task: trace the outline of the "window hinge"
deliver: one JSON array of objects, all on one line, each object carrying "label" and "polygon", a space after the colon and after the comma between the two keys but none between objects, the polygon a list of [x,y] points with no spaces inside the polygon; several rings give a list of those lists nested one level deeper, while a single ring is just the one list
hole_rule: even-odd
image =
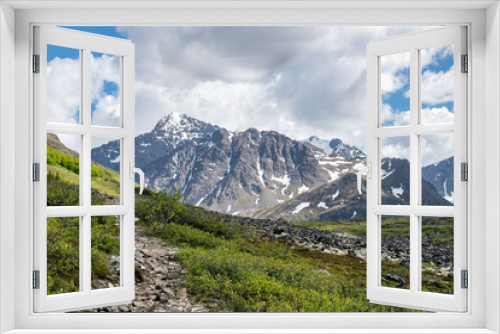
[{"label": "window hinge", "polygon": [[462,56],[461,54],[461,73],[468,73],[468,55],[463,54]]},{"label": "window hinge", "polygon": [[468,181],[468,164],[466,163],[461,163],[461,181]]},{"label": "window hinge", "polygon": [[40,180],[40,164],[38,163],[34,163],[33,166],[33,171],[32,169],[33,177],[33,181],[35,182],[39,182]]},{"label": "window hinge", "polygon": [[33,273],[33,278],[32,276],[33,282],[33,286],[32,284],[33,289],[40,289],[40,271],[38,270],[34,270]]},{"label": "window hinge", "polygon": [[39,73],[40,71],[40,55],[36,54],[34,54],[33,57],[33,73]]},{"label": "window hinge", "polygon": [[463,289],[467,289],[468,287],[468,271],[466,270],[461,270],[461,288]]}]

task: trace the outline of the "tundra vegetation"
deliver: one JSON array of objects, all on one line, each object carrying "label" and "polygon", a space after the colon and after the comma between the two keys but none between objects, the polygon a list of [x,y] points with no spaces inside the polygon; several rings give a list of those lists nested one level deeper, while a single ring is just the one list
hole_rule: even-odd
[{"label": "tundra vegetation", "polygon": [[[136,197],[136,216],[146,233],[180,249],[176,259],[188,272],[188,291],[198,302],[210,305],[211,311],[232,312],[372,312],[413,311],[404,309],[372,304],[366,298],[366,261],[351,255],[335,255],[308,249],[295,244],[265,238],[255,227],[224,221],[212,215],[205,215],[206,210],[184,203],[181,192],[167,193],[155,193],[146,189],[143,195]],[[69,218],[47,218],[48,294],[54,294],[79,291],[79,217]],[[79,159],[50,149],[48,163],[47,206],[78,205],[79,201],[78,176],[79,172]],[[115,217],[92,217],[92,279],[105,278],[109,275],[110,257],[119,255],[119,233]],[[110,197],[119,195],[119,174],[97,164],[92,164],[92,204],[104,204]],[[328,221],[300,223],[313,228],[344,231],[361,237],[365,232],[365,221]],[[387,226],[387,233],[397,235],[408,233],[397,219],[383,221]],[[389,269],[409,283],[409,271],[406,266],[396,263],[386,263]],[[443,281],[442,277],[426,272],[433,281]]]}]

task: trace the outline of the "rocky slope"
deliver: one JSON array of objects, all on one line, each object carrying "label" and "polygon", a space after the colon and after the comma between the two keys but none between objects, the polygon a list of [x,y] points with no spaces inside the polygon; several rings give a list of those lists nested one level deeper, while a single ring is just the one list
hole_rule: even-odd
[{"label": "rocky slope", "polygon": [[[358,194],[356,174],[348,173],[338,180],[324,184],[277,205],[252,212],[244,212],[243,215],[259,218],[285,219],[291,221],[305,221],[339,219],[353,219],[366,217],[366,181],[362,180],[362,195]],[[381,194],[382,204],[389,205],[409,205],[410,188],[409,181],[409,164],[407,160],[401,159],[391,159],[385,158],[382,163],[382,189]],[[422,185],[422,204],[427,205],[435,205],[448,206],[453,204],[443,198],[429,181],[423,180]]]},{"label": "rocky slope", "polygon": [[[181,190],[187,203],[226,213],[265,218],[283,218],[295,220],[332,219],[351,219],[365,216],[365,197],[356,194],[356,178],[351,174],[365,166],[366,156],[361,150],[338,139],[327,140],[313,137],[299,142],[274,131],[259,131],[251,128],[243,132],[232,132],[185,115],[173,113],[160,120],[151,132],[139,135],[136,139],[136,166],[142,168],[146,176],[146,186],[154,190],[170,191]],[[453,162],[447,160],[423,168],[423,200],[426,205],[450,205],[453,200]],[[386,158],[382,163],[382,204],[405,205],[409,204],[409,165],[407,160]],[[93,161],[114,169],[119,169],[119,141],[113,141],[92,150]]]},{"label": "rocky slope", "polygon": [[422,177],[433,185],[437,190],[442,197],[452,203],[454,202],[454,157],[448,158],[433,164],[431,164],[422,168]]},{"label": "rocky slope", "polygon": [[[146,184],[150,189],[168,191],[181,189],[188,203],[219,211],[231,213],[268,207],[292,198],[313,188],[337,179],[342,175],[363,165],[364,155],[354,156],[356,152],[362,152],[351,146],[345,145],[339,140],[332,141],[332,152],[330,156],[310,143],[293,140],[277,132],[249,129],[243,132],[233,132],[195,119],[188,116],[173,113],[161,119],[153,130],[136,138],[136,165],[146,173]],[[119,144],[117,140],[92,150],[92,159],[105,166],[116,169],[119,165]]]},{"label": "rocky slope", "polygon": [[[209,312],[208,308],[196,303],[185,287],[186,277],[186,271],[175,259],[175,255],[180,249],[169,246],[157,238],[145,235],[141,227],[136,225],[135,232],[136,245],[135,260],[136,273],[135,278],[135,287],[136,297],[131,303],[88,310],[85,312]],[[111,270],[114,275],[107,279],[91,281],[93,289],[100,289],[120,286],[120,267],[119,258],[111,257]]]}]

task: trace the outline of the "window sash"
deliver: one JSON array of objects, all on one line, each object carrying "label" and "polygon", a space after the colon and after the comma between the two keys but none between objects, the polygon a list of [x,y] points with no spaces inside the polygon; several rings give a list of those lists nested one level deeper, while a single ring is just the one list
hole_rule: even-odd
[{"label": "window sash", "polygon": [[[68,29],[39,26],[34,28],[34,54],[40,54],[40,73],[34,74],[34,161],[40,163],[40,181],[34,184],[34,270],[40,270],[40,288],[34,290],[34,312],[69,311],[130,302],[135,296],[134,263],[135,240],[134,233],[134,183],[130,173],[134,159],[134,58],[134,46],[130,41],[75,31]],[[56,45],[80,50],[80,114],[81,124],[64,124],[46,123],[47,107],[47,45]],[[80,217],[79,258],[79,292],[47,295],[47,217]],[[75,134],[81,136],[80,153],[79,157],[80,163],[80,205],[68,207],[47,207],[47,138],[47,133]],[[121,62],[120,68],[121,76],[120,91],[121,125],[117,128],[91,126],[91,116],[90,75],[91,71],[90,60],[92,51],[120,56]],[[120,287],[98,290],[91,290],[91,216],[120,215]],[[120,204],[107,206],[91,206],[91,140],[92,136],[118,137],[122,143],[120,155]]]},{"label": "window sash", "polygon": [[[467,76],[460,72],[461,54],[467,54],[466,37],[466,28],[456,26],[435,29],[372,41],[368,44],[367,55],[368,66],[367,71],[367,159],[373,166],[372,177],[367,180],[367,297],[372,302],[381,304],[429,310],[466,312],[467,308],[467,290],[461,288],[460,271],[467,269],[467,183],[460,181],[460,162],[467,162],[467,125],[466,121],[467,93]],[[454,44],[454,124],[419,124],[420,104],[420,87],[421,69],[419,59],[419,50],[431,47]],[[454,217],[454,295],[447,295],[418,291],[421,284],[421,263],[422,241],[420,220],[422,216],[437,216]],[[454,207],[435,207],[420,205],[421,169],[420,134],[454,133]],[[381,106],[380,57],[385,55],[410,51],[410,125],[403,127],[381,127],[380,114]],[[381,214],[410,216],[410,290],[395,289],[380,286],[382,240],[381,235]],[[410,205],[406,206],[380,205],[381,195],[381,137],[410,136]]]}]

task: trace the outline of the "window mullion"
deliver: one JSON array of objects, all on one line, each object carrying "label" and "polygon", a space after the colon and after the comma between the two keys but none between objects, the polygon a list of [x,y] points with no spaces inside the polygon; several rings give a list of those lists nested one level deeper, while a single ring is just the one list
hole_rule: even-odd
[{"label": "window mullion", "polygon": [[[91,52],[89,48],[83,49],[82,66],[82,90],[81,117],[83,126],[89,130],[83,135],[82,146],[80,157],[80,165],[81,163],[80,174],[83,206],[90,209],[91,203],[91,135],[90,129],[91,123]],[[81,290],[90,294],[91,286],[91,216],[89,211],[81,219],[82,225],[82,235],[80,241],[80,246],[81,268],[80,274],[82,278],[81,283]]]},{"label": "window mullion", "polygon": [[410,291],[414,293],[418,292],[420,284],[420,261],[419,229],[419,218],[414,211],[419,205],[420,182],[419,151],[419,136],[415,132],[419,122],[419,93],[420,89],[418,49],[412,48],[410,51],[410,126],[411,130],[410,135],[410,206],[411,210],[410,217]]}]

